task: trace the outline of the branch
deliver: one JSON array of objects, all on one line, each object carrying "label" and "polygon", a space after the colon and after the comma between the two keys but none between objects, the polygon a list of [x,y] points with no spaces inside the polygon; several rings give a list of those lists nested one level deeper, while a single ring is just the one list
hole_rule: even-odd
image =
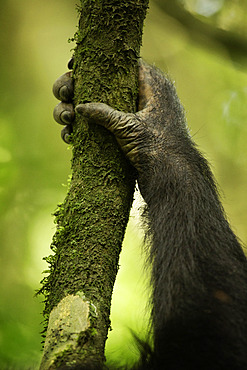
[{"label": "branch", "polygon": [[[45,294],[45,316],[49,321],[41,369],[55,369],[61,366],[79,365],[86,369],[101,367],[104,361],[104,346],[110,322],[109,318],[112,292],[118,268],[119,255],[132,201],[136,174],[119,149],[114,137],[103,128],[77,118],[73,130],[72,178],[66,199],[56,212],[57,231],[53,239],[52,248],[55,254],[47,259],[50,264],[50,274],[43,281],[41,292]],[[107,0],[82,0],[81,5],[78,31],[75,37],[77,42],[73,74],[75,83],[75,104],[92,101],[102,101],[122,110],[134,112],[138,93],[138,67],[137,58],[139,57],[143,24],[149,0],[123,0],[119,1]]]}]

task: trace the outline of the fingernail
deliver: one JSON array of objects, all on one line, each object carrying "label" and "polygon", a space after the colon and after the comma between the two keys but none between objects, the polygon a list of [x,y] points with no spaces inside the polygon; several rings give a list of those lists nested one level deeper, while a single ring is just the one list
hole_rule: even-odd
[{"label": "fingernail", "polygon": [[72,56],[68,63],[68,67],[71,71],[73,68],[74,60],[74,56],[73,58]]},{"label": "fingernail", "polygon": [[76,106],[75,110],[77,114],[78,113],[80,114],[84,113],[84,108],[83,110],[84,106],[81,104],[77,106]]},{"label": "fingernail", "polygon": [[67,86],[65,85],[61,87],[59,91],[59,94],[63,101],[67,101],[70,97],[70,92]]},{"label": "fingernail", "polygon": [[62,122],[69,124],[73,121],[74,117],[74,113],[69,111],[64,111],[62,112],[60,117]]}]

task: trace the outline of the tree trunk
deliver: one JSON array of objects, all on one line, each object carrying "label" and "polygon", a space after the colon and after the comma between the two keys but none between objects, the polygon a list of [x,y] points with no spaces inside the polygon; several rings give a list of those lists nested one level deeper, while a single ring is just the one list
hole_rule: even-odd
[{"label": "tree trunk", "polygon": [[[46,258],[50,266],[50,273],[43,281],[41,291],[45,296],[46,337],[41,369],[55,369],[65,365],[69,367],[76,364],[88,368],[97,366],[101,367],[104,361],[104,347],[110,322],[109,318],[112,292],[118,268],[119,255],[132,201],[136,174],[134,170],[121,153],[113,136],[103,128],[77,117],[73,129],[73,140],[72,176],[67,195],[63,204],[59,206],[56,215],[57,230],[51,247],[55,254]],[[140,49],[143,24],[149,0],[82,0],[81,4],[79,26],[75,36],[76,44],[74,68],[73,74],[75,83],[75,104],[93,101],[105,102],[116,108],[127,111],[135,111],[138,92],[138,60]]]}]

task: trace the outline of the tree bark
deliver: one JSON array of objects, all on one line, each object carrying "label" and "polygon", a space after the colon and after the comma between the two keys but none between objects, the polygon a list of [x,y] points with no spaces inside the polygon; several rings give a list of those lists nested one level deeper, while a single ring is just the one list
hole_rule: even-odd
[{"label": "tree bark", "polygon": [[[56,215],[57,230],[54,236],[51,248],[54,254],[46,259],[50,265],[49,275],[43,280],[41,291],[45,296],[46,337],[41,365],[41,369],[55,369],[61,366],[70,366],[80,365],[86,368],[102,367],[104,360],[104,347],[110,322],[109,318],[112,292],[118,268],[119,255],[132,201],[136,174],[134,170],[121,153],[113,136],[103,128],[77,117],[73,129],[73,137],[72,176],[65,201],[58,208]],[[77,44],[74,56],[75,60],[73,72],[75,87],[74,104],[96,101],[105,102],[116,108],[127,111],[135,112],[138,93],[138,59],[140,51],[143,24],[149,0],[83,0],[81,3],[79,25],[75,38]]]}]

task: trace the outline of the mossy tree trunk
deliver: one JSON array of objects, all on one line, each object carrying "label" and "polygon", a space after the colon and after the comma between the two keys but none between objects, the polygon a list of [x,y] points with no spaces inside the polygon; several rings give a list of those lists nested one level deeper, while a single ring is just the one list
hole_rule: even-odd
[{"label": "mossy tree trunk", "polygon": [[[41,291],[45,294],[45,316],[48,324],[41,369],[55,369],[63,365],[71,366],[79,363],[88,369],[90,365],[102,366],[104,359],[104,347],[110,322],[109,317],[112,292],[118,268],[119,255],[132,201],[136,174],[119,149],[113,136],[103,128],[76,117],[76,121],[73,128],[73,141],[72,176],[65,202],[58,207],[56,214],[57,230],[52,243],[53,256],[46,258],[50,265],[50,275],[44,279]],[[93,101],[104,102],[124,111],[135,111],[138,92],[138,59],[140,51],[143,24],[149,0],[82,0],[81,4],[79,26],[75,38],[77,42],[73,74],[75,83],[75,104]]]}]

